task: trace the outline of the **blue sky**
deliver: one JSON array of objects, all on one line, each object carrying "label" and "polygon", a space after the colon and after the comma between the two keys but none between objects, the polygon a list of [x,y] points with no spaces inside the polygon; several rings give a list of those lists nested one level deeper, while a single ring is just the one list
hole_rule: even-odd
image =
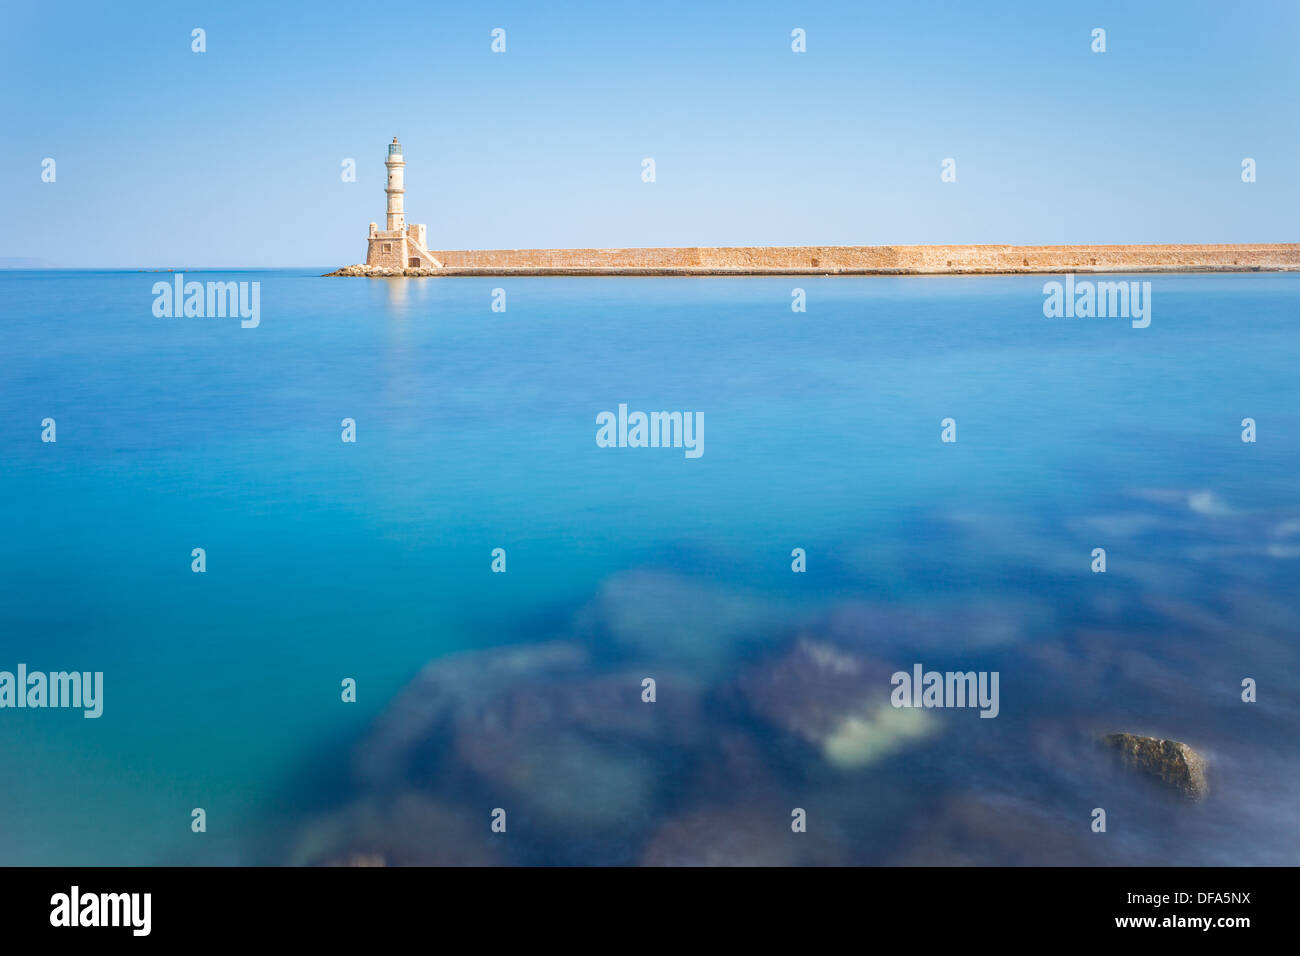
[{"label": "blue sky", "polygon": [[[150,267],[337,265],[364,260],[366,226],[383,218],[383,145],[396,133],[406,146],[408,221],[428,223],[431,248],[788,244],[1201,242],[1300,241],[1300,3],[854,3],[402,3],[8,4],[0,44],[0,257],[32,257],[57,266]],[[957,183],[940,182],[940,163],[949,156],[957,162]],[[192,28],[207,30],[207,53],[190,52]],[[1242,158],[1257,160],[1258,182],[1241,183]],[[790,31],[807,30],[807,53],[791,53]],[[507,30],[507,53],[489,51],[494,27]],[[1090,52],[1094,27],[1107,29],[1107,53]],[[45,156],[57,161],[57,182],[40,181]],[[357,160],[357,182],[341,182],[343,159]],[[656,160],[657,182],[640,180],[644,157]],[[403,16],[395,30],[379,22],[385,8]]]}]

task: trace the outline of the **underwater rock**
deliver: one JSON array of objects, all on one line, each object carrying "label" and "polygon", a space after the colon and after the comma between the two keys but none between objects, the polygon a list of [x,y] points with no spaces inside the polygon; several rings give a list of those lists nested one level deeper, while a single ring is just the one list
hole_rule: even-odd
[{"label": "underwater rock", "polygon": [[512,809],[520,806],[540,813],[548,827],[579,831],[615,828],[651,814],[655,801],[658,774],[653,764],[634,748],[604,744],[570,732],[555,732],[553,728],[521,734],[494,734],[472,729],[457,737],[457,757],[501,792],[492,801]]},{"label": "underwater rock", "polygon": [[765,737],[724,723],[714,723],[709,728],[710,740],[692,753],[693,765],[691,775],[681,781],[680,799],[687,805],[709,805],[733,799],[741,791],[750,799],[771,796],[783,803],[791,799],[784,784],[783,772],[786,768],[773,755]]},{"label": "underwater rock", "polygon": [[383,856],[379,854],[368,855],[364,854],[356,854],[349,856],[326,860],[318,865],[325,867],[386,867],[387,863]]},{"label": "underwater rock", "polygon": [[[542,825],[534,834],[545,840],[556,832],[622,829],[638,837],[654,812],[662,778],[673,776],[708,736],[708,722],[700,717],[702,688],[697,679],[653,668],[589,675],[587,654],[574,645],[555,643],[506,647],[461,654],[430,662],[382,713],[355,753],[356,777],[363,788],[381,791],[416,788],[438,795],[469,787],[489,802],[537,819]],[[645,701],[644,677],[655,678],[655,701]]]},{"label": "underwater rock", "polygon": [[1095,839],[1087,828],[1026,800],[1003,795],[971,793],[951,797],[906,830],[897,854],[887,861],[891,865],[916,866],[988,866],[1101,865],[1108,862],[1103,853],[1109,846]]},{"label": "underwater rock", "polygon": [[436,802],[423,795],[408,791],[389,796],[367,798],[309,824],[290,853],[288,865],[343,866],[482,866],[503,863],[499,843],[494,843],[486,813],[477,818],[465,811]]},{"label": "underwater rock", "polygon": [[700,808],[669,820],[651,837],[644,848],[639,863],[644,866],[783,866],[838,865],[843,863],[842,856],[825,840],[818,837],[815,832],[796,833],[792,831],[790,809],[773,807],[770,813],[754,808],[738,808],[731,806],[712,806]]},{"label": "underwater rock", "polygon": [[541,725],[608,739],[651,742],[657,745],[686,744],[701,737],[700,697],[703,688],[695,679],[674,673],[655,670],[655,701],[644,700],[643,675],[639,670],[567,678],[551,677],[521,681],[463,707],[457,719],[458,730],[475,726],[486,732],[524,733]]},{"label": "underwater rock", "polygon": [[526,644],[459,653],[430,662],[396,697],[380,715],[354,754],[355,775],[361,784],[371,787],[400,786],[418,771],[412,765],[440,733],[449,732],[452,720],[471,705],[517,682],[551,680],[560,675],[574,673],[587,661],[584,652],[574,645],[562,643]]},{"label": "underwater rock", "polygon": [[780,608],[763,598],[732,591],[675,574],[641,570],[614,575],[603,583],[594,599],[578,615],[574,628],[596,646],[615,645],[648,664],[688,667],[696,674],[719,674],[738,650],[772,642],[787,626]]},{"label": "underwater rock", "polygon": [[829,763],[845,770],[869,765],[936,731],[939,723],[933,714],[920,708],[896,708],[890,703],[892,670],[884,664],[802,637],[786,653],[743,671],[734,684],[734,690],[756,716],[817,748]]},{"label": "underwater rock", "polygon": [[497,800],[537,810],[549,824],[569,830],[639,825],[637,820],[650,814],[658,795],[659,783],[704,735],[698,704],[698,689],[692,682],[666,674],[657,675],[657,701],[643,702],[640,673],[625,673],[566,681],[531,681],[506,689],[467,708],[456,718],[453,750],[458,760],[484,780],[506,791]]},{"label": "underwater rock", "polygon": [[1193,799],[1203,798],[1208,792],[1205,757],[1183,742],[1124,733],[1110,733],[1101,738],[1105,746],[1117,751],[1126,765],[1130,766]]},{"label": "underwater rock", "polygon": [[719,807],[703,809],[669,821],[650,839],[639,862],[645,866],[788,866],[797,864],[798,834],[793,834],[781,816],[766,820],[761,814]]}]

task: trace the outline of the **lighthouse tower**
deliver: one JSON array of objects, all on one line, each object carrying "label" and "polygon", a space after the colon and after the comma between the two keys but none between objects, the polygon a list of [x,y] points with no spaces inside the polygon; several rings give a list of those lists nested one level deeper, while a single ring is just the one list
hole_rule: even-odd
[{"label": "lighthouse tower", "polygon": [[395,136],[388,148],[388,155],[385,163],[387,170],[387,231],[405,232],[404,201],[404,172],[405,164],[401,145]]},{"label": "lighthouse tower", "polygon": [[405,162],[401,145],[396,136],[389,145],[385,163],[387,204],[386,227],[382,232],[374,222],[369,224],[367,265],[397,270],[418,269],[442,269],[441,263],[427,251],[427,228],[425,224],[409,225],[405,221],[404,199],[405,189],[404,180]]}]

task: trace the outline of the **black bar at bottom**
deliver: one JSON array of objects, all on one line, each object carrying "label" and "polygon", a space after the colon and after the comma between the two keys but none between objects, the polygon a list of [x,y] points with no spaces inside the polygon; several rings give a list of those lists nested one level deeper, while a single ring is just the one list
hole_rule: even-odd
[{"label": "black bar at bottom", "polygon": [[683,938],[662,933],[705,923],[735,940],[781,927],[821,935],[837,923],[863,941],[894,937],[930,944],[944,939],[1030,941],[1050,936],[1183,941],[1194,935],[1231,944],[1260,929],[1283,930],[1296,870],[1284,868],[999,868],[727,869],[546,869],[0,868],[0,922],[7,942],[36,937],[52,942],[61,937],[92,944],[109,938],[211,943],[285,940],[295,943],[381,942],[408,934],[457,928],[496,943],[517,932],[534,944],[550,937],[612,945],[621,925],[629,942],[645,932],[664,941]]}]

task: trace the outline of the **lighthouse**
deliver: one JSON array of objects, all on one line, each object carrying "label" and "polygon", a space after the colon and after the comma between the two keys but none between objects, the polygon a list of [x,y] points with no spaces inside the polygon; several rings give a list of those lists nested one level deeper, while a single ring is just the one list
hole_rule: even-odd
[{"label": "lighthouse", "polygon": [[387,231],[405,232],[404,203],[404,172],[405,164],[401,145],[395,135],[388,147],[388,154],[385,164],[387,171]]},{"label": "lighthouse", "polygon": [[387,198],[386,227],[380,231],[376,222],[369,223],[367,265],[399,270],[412,269],[442,269],[441,263],[428,252],[427,245],[427,228],[425,224],[406,225],[404,204],[405,186],[405,162],[401,143],[395,135],[387,147],[385,192]]}]

